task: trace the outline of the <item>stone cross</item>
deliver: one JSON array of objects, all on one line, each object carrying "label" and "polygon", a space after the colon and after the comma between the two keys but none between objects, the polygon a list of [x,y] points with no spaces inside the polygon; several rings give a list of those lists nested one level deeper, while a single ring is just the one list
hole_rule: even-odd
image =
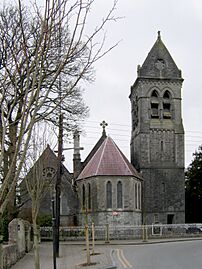
[{"label": "stone cross", "polygon": [[103,133],[101,134],[106,135],[106,131],[105,128],[109,125],[103,120],[100,124],[100,125],[103,129]]},{"label": "stone cross", "polygon": [[160,71],[162,71],[165,67],[165,63],[163,59],[158,59],[155,64],[156,68]]}]

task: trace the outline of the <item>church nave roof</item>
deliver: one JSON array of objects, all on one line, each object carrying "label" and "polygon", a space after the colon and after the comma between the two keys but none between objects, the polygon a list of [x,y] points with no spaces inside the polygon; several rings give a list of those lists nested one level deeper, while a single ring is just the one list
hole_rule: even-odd
[{"label": "church nave roof", "polygon": [[111,137],[107,136],[90,160],[79,175],[78,180],[95,176],[134,176],[138,178],[142,178],[120,150]]}]

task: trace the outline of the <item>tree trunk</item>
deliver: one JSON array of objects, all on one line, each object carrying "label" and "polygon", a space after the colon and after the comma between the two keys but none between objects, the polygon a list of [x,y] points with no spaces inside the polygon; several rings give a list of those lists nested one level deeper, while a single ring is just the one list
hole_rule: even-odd
[{"label": "tree trunk", "polygon": [[1,224],[2,226],[2,216],[0,213],[0,268],[3,268],[3,249],[2,245],[3,241],[2,229]]},{"label": "tree trunk", "polygon": [[[2,238],[0,238],[0,268],[3,268],[3,251],[2,242]],[[1,234],[0,237],[2,237]]]},{"label": "tree trunk", "polygon": [[90,263],[90,254],[89,239],[89,233],[88,226],[86,223],[85,227],[85,231],[86,243],[86,247],[87,261],[87,265],[91,264]]},{"label": "tree trunk", "polygon": [[[10,145],[8,149],[8,168],[11,169],[12,169],[11,176],[10,176],[8,188],[9,188],[12,183],[14,178],[15,178],[16,167],[17,165],[17,161],[14,156],[15,155],[17,140],[17,127],[18,125],[12,121],[10,122],[9,131],[9,135]],[[8,202],[7,208],[8,210],[8,220],[9,222],[13,220],[12,219],[16,217],[16,188],[15,188],[12,193]],[[14,161],[14,164],[11,163]]]},{"label": "tree trunk", "polygon": [[37,226],[36,219],[33,219],[33,224],[34,240],[34,253],[35,265],[35,269],[40,269],[40,265],[39,252],[39,247],[38,232]]}]

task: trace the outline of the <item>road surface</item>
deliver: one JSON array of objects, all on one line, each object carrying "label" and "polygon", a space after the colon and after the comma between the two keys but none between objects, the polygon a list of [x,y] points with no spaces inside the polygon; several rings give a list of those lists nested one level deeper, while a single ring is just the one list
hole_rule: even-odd
[{"label": "road surface", "polygon": [[202,269],[202,240],[196,240],[198,241],[176,242],[172,242],[156,244],[137,245],[133,245],[123,246],[119,245],[112,247],[111,256],[118,269],[124,269],[128,268],[139,269]]}]

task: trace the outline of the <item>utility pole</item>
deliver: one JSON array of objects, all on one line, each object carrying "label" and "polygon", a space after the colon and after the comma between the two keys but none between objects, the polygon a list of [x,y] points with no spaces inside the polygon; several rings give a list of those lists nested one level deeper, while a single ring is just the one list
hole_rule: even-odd
[{"label": "utility pole", "polygon": [[56,237],[55,233],[56,231],[56,225],[55,210],[55,197],[53,192],[52,197],[52,201],[51,199],[52,207],[52,224],[53,234],[52,232],[53,238],[53,269],[56,269],[57,268],[56,259],[56,241],[55,243]]},{"label": "utility pole", "polygon": [[56,195],[56,222],[55,220],[56,224],[55,239],[56,246],[55,251],[56,249],[56,257],[59,257],[59,236],[60,218],[60,205],[61,187],[61,180],[63,172],[62,163],[63,155],[62,157],[63,147],[63,115],[64,114],[60,113],[59,118],[59,126],[58,145],[58,166],[56,183],[55,187]]},{"label": "utility pole", "polygon": [[59,125],[58,144],[58,150],[56,151],[54,151],[58,153],[58,166],[57,177],[55,187],[55,205],[55,226],[54,234],[55,236],[53,242],[53,249],[54,249],[56,253],[56,257],[59,257],[59,240],[60,230],[59,232],[60,224],[60,204],[61,188],[61,184],[63,172],[62,162],[63,160],[63,154],[62,154],[64,150],[72,150],[72,149],[76,152],[78,152],[78,150],[82,150],[85,148],[81,147],[78,143],[75,144],[74,142],[74,147],[70,148],[63,148],[63,115],[64,114],[60,113],[59,120]]},{"label": "utility pole", "polygon": [[[59,257],[59,238],[60,232],[59,234],[60,222],[60,206],[61,186],[61,180],[63,171],[62,170],[62,162],[63,142],[63,123],[62,104],[61,89],[62,85],[61,80],[61,74],[59,74],[58,88],[59,90],[59,102],[60,100],[59,109],[59,123],[58,144],[58,164],[57,177],[55,186],[56,196],[56,201],[55,210],[56,208],[55,216],[56,214],[55,224],[56,228],[55,233],[55,242],[56,246],[55,247],[56,253],[56,257]],[[61,38],[61,30],[62,32],[61,25],[61,4],[60,0],[58,0],[59,13],[58,30],[58,54],[59,62],[61,62],[61,47],[62,43]]]}]

